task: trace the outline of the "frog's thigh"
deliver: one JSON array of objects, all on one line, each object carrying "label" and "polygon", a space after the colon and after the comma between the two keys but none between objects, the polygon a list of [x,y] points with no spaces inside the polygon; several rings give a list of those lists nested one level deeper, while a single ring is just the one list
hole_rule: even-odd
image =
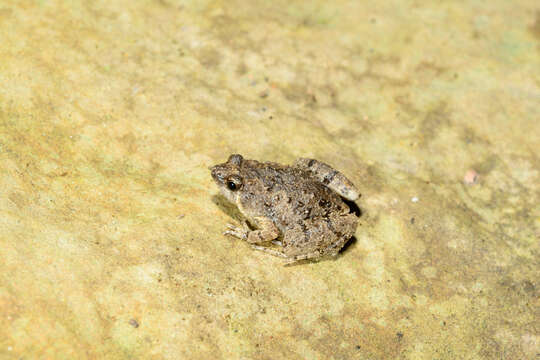
[{"label": "frog's thigh", "polygon": [[309,237],[302,226],[296,225],[289,229],[285,232],[283,238],[284,246],[283,250],[289,259],[294,259],[299,256],[305,256],[305,254],[310,254],[319,253],[317,243],[313,236],[316,235],[312,233],[312,237]]},{"label": "frog's thigh", "polygon": [[255,217],[256,225],[261,229],[259,230],[250,231],[247,236],[247,242],[253,244],[259,244],[267,242],[276,239],[279,235],[279,230],[271,219],[266,217]]},{"label": "frog's thigh", "polygon": [[337,239],[336,240],[336,241],[332,243],[326,248],[322,251],[322,255],[327,256],[337,256],[339,252],[350,238],[345,237],[341,237]]},{"label": "frog's thigh", "polygon": [[338,241],[323,249],[310,249],[309,251],[305,252],[292,251],[286,252],[286,256],[289,260],[286,264],[291,264],[303,260],[316,259],[324,257],[334,257],[338,255],[340,250],[343,245],[345,241],[344,239],[338,239]]},{"label": "frog's thigh", "polygon": [[323,249],[318,248],[314,247],[307,247],[302,249],[296,248],[285,249],[285,253],[288,260],[286,264],[291,264],[303,260],[311,260],[318,259],[327,255],[324,253]]},{"label": "frog's thigh", "polygon": [[344,176],[344,175],[327,164],[314,159],[300,158],[296,160],[293,166],[299,168],[309,171],[321,182],[329,188],[348,200],[354,201],[359,198],[359,193],[351,181]]}]

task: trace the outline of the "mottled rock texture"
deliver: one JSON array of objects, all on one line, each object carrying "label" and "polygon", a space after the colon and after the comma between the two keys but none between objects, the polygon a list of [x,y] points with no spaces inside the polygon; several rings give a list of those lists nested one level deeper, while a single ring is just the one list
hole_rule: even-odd
[{"label": "mottled rock texture", "polygon": [[[453,1],[173,1],[27,1],[3,0],[0,9],[0,359],[536,359],[540,351],[539,316],[540,158],[540,5],[535,0]],[[281,259],[251,250],[247,243],[222,236],[226,222],[238,220],[237,212],[218,196],[207,166],[225,161],[229,153],[240,153],[249,158],[289,163],[300,157],[313,157],[333,165],[351,179],[360,190],[362,215],[355,239],[338,259],[284,267]]]}]

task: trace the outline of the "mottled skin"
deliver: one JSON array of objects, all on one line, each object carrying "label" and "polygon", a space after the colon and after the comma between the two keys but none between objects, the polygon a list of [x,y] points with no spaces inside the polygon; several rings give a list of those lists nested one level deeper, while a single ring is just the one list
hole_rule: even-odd
[{"label": "mottled skin", "polygon": [[[292,167],[269,162],[262,163],[254,160],[246,160],[239,154],[230,155],[228,162],[211,167],[212,176],[224,196],[230,201],[236,204],[242,213],[256,230],[250,230],[246,223],[243,229],[230,225],[225,234],[232,235],[246,240],[256,249],[286,258],[291,262],[304,259],[318,258],[324,256],[335,256],[354,233],[358,222],[358,217],[350,211],[349,207],[340,197],[355,201],[359,195],[353,184],[344,176],[326,164],[313,159],[298,159]],[[278,248],[268,248],[271,241]]]}]

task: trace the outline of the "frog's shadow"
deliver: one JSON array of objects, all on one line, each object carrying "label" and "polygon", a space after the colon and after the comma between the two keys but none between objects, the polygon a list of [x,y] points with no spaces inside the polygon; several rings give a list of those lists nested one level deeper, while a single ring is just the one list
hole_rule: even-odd
[{"label": "frog's shadow", "polygon": [[226,214],[238,222],[242,222],[245,218],[238,209],[236,205],[233,204],[229,201],[222,194],[216,194],[211,197],[211,201]]},{"label": "frog's shadow", "polygon": [[[211,201],[226,214],[238,222],[242,222],[246,219],[241,213],[236,206],[227,200],[222,194],[216,194],[211,197]],[[345,244],[339,252],[339,255],[334,257],[329,258],[313,259],[302,260],[292,263],[286,265],[288,266],[294,266],[312,262],[330,261],[334,261],[340,257],[342,253],[343,253],[354,247],[357,241],[356,237],[352,236]],[[342,199],[349,207],[352,213],[354,213],[359,218],[363,215],[362,211],[355,202],[342,198]]]},{"label": "frog's shadow", "polygon": [[342,197],[343,202],[344,202],[349,206],[350,210],[350,212],[355,214],[356,216],[360,218],[362,215],[362,211],[356,203],[356,202],[343,198]]}]

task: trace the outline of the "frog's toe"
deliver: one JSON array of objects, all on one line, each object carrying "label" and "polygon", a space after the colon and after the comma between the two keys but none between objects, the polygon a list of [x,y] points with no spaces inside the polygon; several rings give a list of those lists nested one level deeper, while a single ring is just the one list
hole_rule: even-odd
[{"label": "frog's toe", "polygon": [[231,224],[227,224],[227,226],[228,230],[224,231],[223,234],[226,235],[233,236],[240,239],[245,240],[247,239],[247,231],[241,228],[235,226]]}]

